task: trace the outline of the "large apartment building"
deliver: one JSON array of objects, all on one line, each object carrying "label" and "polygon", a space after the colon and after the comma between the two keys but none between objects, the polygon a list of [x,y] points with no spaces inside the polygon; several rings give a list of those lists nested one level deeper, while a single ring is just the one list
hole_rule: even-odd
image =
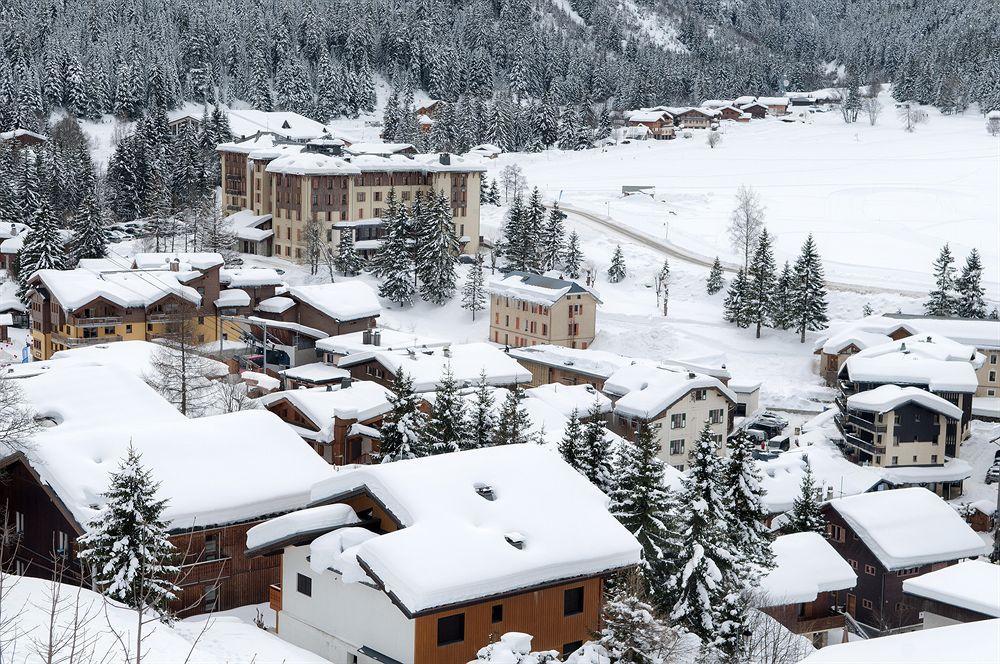
[{"label": "large apartment building", "polygon": [[550,344],[572,348],[586,349],[594,340],[596,333],[596,311],[600,300],[594,292],[575,281],[516,271],[512,271],[503,278],[493,281],[488,288],[491,294],[491,312],[490,341],[514,347]]},{"label": "large apartment building", "polygon": [[336,250],[342,233],[354,232],[357,248],[364,253],[377,248],[382,229],[381,219],[391,191],[399,203],[410,205],[417,196],[443,195],[451,201],[456,236],[464,253],[475,253],[479,245],[480,221],[480,177],[486,169],[477,161],[450,154],[412,154],[412,146],[391,145],[392,150],[358,144],[351,146],[341,139],[321,138],[297,143],[265,132],[244,140],[219,145],[224,210],[233,215],[238,239],[256,253],[279,256],[291,260],[304,260],[307,255],[307,223],[314,219],[320,224],[322,238]]}]

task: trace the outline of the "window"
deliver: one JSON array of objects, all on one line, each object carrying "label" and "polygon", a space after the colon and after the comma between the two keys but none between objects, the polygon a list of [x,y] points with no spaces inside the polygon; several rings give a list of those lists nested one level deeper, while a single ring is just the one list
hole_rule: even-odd
[{"label": "window", "polygon": [[870,610],[874,607],[871,601],[867,599],[863,599],[862,602],[862,608]]},{"label": "window", "polygon": [[997,371],[993,370],[990,370],[988,374],[988,381],[991,382],[995,382],[997,379]]},{"label": "window", "polygon": [[55,550],[56,554],[64,556],[69,553],[69,539],[67,533],[60,531],[56,531],[55,544]]},{"label": "window", "polygon": [[671,440],[669,444],[670,454],[675,455],[683,454],[685,450],[685,443],[684,439],[678,439],[676,440]]},{"label": "window", "polygon": [[218,532],[213,534],[206,535],[204,549],[204,560],[209,561],[218,559],[220,557],[219,546],[219,536]]},{"label": "window", "polygon": [[297,591],[301,594],[311,597],[312,595],[312,580],[311,578],[300,573],[301,574],[297,574]]},{"label": "window", "polygon": [[25,521],[25,517],[24,513],[16,511],[15,514],[15,533],[20,534],[24,532]]},{"label": "window", "polygon": [[990,355],[990,364],[994,365],[998,363],[998,355],[994,353]]},{"label": "window", "polygon": [[858,562],[855,560],[851,559],[848,561],[853,570],[857,570],[858,568]]},{"label": "window", "polygon": [[218,586],[212,586],[205,589],[203,596],[203,600],[204,610],[207,612],[212,612],[217,609],[218,595]]},{"label": "window", "polygon": [[712,424],[718,424],[722,422],[724,417],[725,409],[713,409],[709,411],[709,422]]},{"label": "window", "polygon": [[576,641],[564,644],[562,648],[562,657],[568,657],[582,647],[583,643],[582,641]]},{"label": "window", "polygon": [[357,199],[356,197],[357,202],[365,202],[366,198],[366,196],[365,192],[357,192]]},{"label": "window", "polygon": [[694,391],[694,400],[696,401],[707,400],[707,389],[699,389]]},{"label": "window", "polygon": [[583,612],[584,594],[583,586],[570,589],[564,591],[564,616],[576,615]]},{"label": "window", "polygon": [[838,525],[834,524],[828,524],[828,539],[838,542],[845,542],[845,533],[842,527]]},{"label": "window", "polygon": [[865,573],[872,576],[875,576],[876,572],[875,568],[873,565],[865,564],[864,569]]},{"label": "window", "polygon": [[132,324],[126,324],[125,329],[126,333],[132,333]]},{"label": "window", "polygon": [[439,617],[437,625],[437,646],[443,646],[464,641],[464,613],[454,615],[440,618]]},{"label": "window", "polygon": [[892,456],[891,459],[891,465],[897,465],[898,463],[898,456]]},{"label": "window", "polygon": [[503,604],[497,604],[492,606],[491,611],[491,623],[497,623],[502,622],[503,618]]},{"label": "window", "polygon": [[671,415],[671,420],[670,429],[676,429],[685,428],[686,424],[686,415],[687,414],[683,413]]}]

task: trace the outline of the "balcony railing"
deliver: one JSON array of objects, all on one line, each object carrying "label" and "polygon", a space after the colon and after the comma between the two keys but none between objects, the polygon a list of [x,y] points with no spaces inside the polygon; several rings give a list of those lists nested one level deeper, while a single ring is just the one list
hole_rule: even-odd
[{"label": "balcony railing", "polygon": [[848,422],[865,430],[874,433],[885,433],[887,430],[886,425],[873,422],[860,417],[856,415],[850,414],[848,417]]},{"label": "balcony railing", "polygon": [[846,444],[873,455],[885,455],[885,447],[875,445],[862,439],[856,435],[845,430],[843,419],[839,416],[835,416],[834,420],[837,427],[843,437]]},{"label": "balcony railing", "polygon": [[70,348],[76,348],[94,345],[98,344],[122,341],[121,335],[107,335],[91,337],[70,337],[60,333],[52,333],[52,342]]},{"label": "balcony railing", "polygon": [[123,320],[121,317],[71,317],[68,322],[72,326],[88,328],[107,327],[116,326],[122,324]]}]

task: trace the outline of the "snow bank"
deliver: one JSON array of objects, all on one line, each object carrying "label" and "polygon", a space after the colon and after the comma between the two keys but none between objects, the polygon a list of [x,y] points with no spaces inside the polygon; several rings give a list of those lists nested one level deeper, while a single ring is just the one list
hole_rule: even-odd
[{"label": "snow bank", "polygon": [[994,664],[1000,660],[1000,619],[948,626],[828,646],[813,653],[804,659],[800,664],[912,664],[916,662],[923,664]]},{"label": "snow bank", "polygon": [[764,596],[764,606],[775,606],[811,602],[817,599],[819,593],[853,588],[857,582],[857,576],[851,567],[836,551],[823,536],[816,533],[808,532],[779,536],[771,544],[775,557],[775,568],[760,580],[759,590]]},{"label": "snow bank", "polygon": [[836,510],[889,571],[986,554],[991,550],[948,504],[927,489],[916,487],[869,493],[837,499],[830,502],[831,508]]},{"label": "snow bank", "polygon": [[[403,527],[355,546],[356,557],[370,568],[379,581],[412,612],[520,589],[555,580],[590,575],[639,562],[640,549],[634,537],[606,510],[607,497],[551,451],[531,444],[506,446],[434,456],[340,472],[313,487],[312,500],[319,504],[350,492],[366,488]],[[512,547],[504,538],[514,530],[524,536],[523,550]],[[487,500],[476,491],[482,484],[492,488],[496,500]]]},{"label": "snow bank", "polygon": [[903,590],[907,593],[1000,618],[1000,566],[981,560],[970,560],[903,581]]}]

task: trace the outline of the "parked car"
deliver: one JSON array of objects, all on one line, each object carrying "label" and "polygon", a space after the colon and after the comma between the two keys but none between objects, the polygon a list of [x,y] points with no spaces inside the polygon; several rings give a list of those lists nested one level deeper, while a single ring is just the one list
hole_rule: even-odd
[{"label": "parked car", "polygon": [[988,485],[1000,481],[1000,461],[992,465],[987,471],[985,477],[985,483]]}]

